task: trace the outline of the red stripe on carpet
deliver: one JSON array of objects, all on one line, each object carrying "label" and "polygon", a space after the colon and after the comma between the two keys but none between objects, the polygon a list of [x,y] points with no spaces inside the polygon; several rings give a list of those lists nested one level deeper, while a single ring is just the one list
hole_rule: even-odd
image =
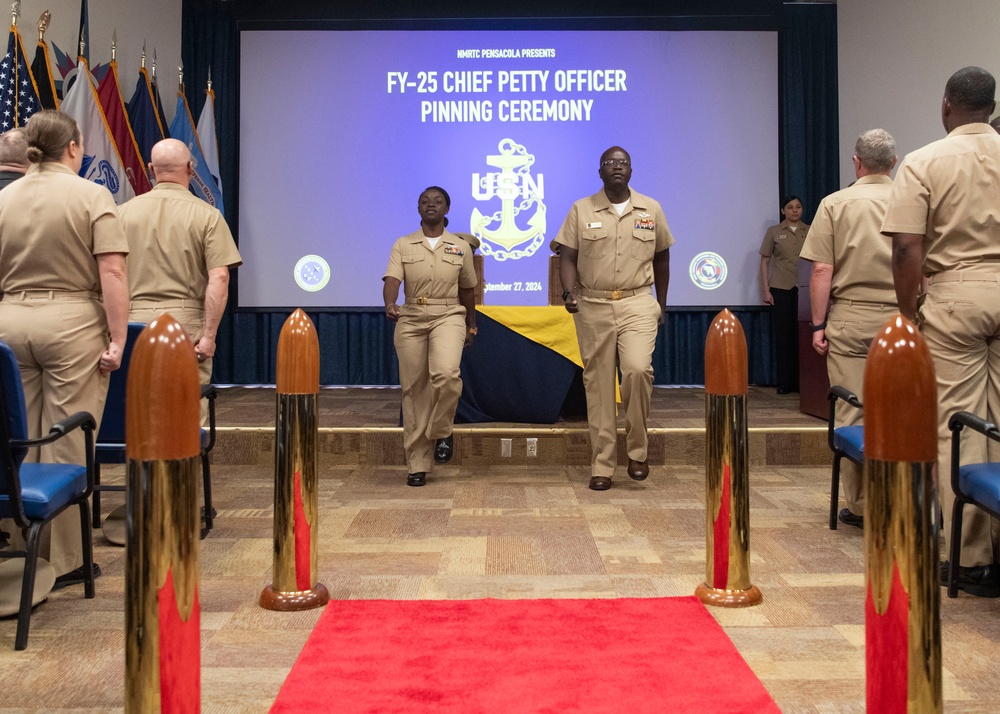
[{"label": "red stripe on carpet", "polygon": [[714,712],[732,714],[780,711],[723,631],[696,597],[653,599],[410,601],[330,601],[278,695],[271,713],[320,711],[344,714],[405,712],[494,713],[524,712],[569,713]]}]

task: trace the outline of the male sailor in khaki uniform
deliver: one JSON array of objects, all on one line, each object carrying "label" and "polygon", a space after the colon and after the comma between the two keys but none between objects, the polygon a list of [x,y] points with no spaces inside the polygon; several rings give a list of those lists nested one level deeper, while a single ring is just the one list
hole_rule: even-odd
[{"label": "male sailor in khaki uniform", "polygon": [[[826,356],[830,384],[843,386],[863,399],[865,361],[873,339],[879,329],[897,310],[891,270],[891,248],[880,232],[892,183],[889,175],[897,160],[894,138],[882,129],[873,129],[862,134],[857,140],[853,160],[857,181],[849,187],[825,197],[820,204],[799,256],[813,262],[810,284],[812,343],[817,353]],[[842,463],[843,486],[847,508],[841,510],[839,520],[848,525],[863,527],[864,498],[861,468],[845,459]],[[838,405],[837,423],[841,425],[862,424],[862,412],[841,401]]]},{"label": "male sailor in khaki uniform", "polygon": [[575,202],[552,245],[559,244],[559,268],[566,310],[573,313],[584,367],[583,378],[586,396],[592,455],[592,476],[588,487],[594,490],[609,490],[616,465],[616,367],[621,369],[621,397],[624,414],[629,477],[642,481],[649,475],[646,426],[652,390],[652,355],[659,324],[663,324],[669,278],[669,248],[674,242],[659,202],[628,188],[632,172],[630,155],[617,145],[603,152],[598,169],[605,188],[592,196]]},{"label": "male sailor in khaki uniform", "polygon": [[[408,467],[407,485],[417,487],[424,486],[434,463],[448,463],[453,453],[452,431],[455,413],[462,389],[460,365],[463,348],[470,346],[477,331],[474,289],[478,282],[473,264],[473,250],[467,242],[446,230],[450,197],[441,187],[429,187],[418,198],[421,229],[394,242],[384,278],[383,293],[386,318],[397,323],[394,335],[401,383],[405,455]],[[405,304],[400,307],[396,302],[401,284],[404,288]]]},{"label": "male sailor in khaki uniform", "polygon": [[219,210],[190,193],[188,186],[194,172],[190,152],[184,142],[166,138],[153,146],[149,167],[157,182],[152,191],[134,198],[121,207],[119,213],[129,244],[128,270],[131,296],[129,320],[147,324],[166,311],[184,327],[193,343],[199,364],[199,376],[202,384],[210,383],[217,330],[228,300],[229,270],[243,263],[225,219]]},{"label": "male sailor in khaki uniform", "polygon": [[[987,123],[995,107],[995,80],[989,72],[978,67],[965,67],[948,79],[942,104],[942,120],[948,136],[907,155],[896,174],[882,231],[893,238],[892,268],[900,312],[910,320],[918,320],[934,361],[938,392],[938,471],[946,539],[950,541],[954,494],[950,485],[950,436],[947,422],[956,411],[968,411],[996,423],[1000,418],[1000,197],[1000,135]],[[1000,597],[1000,570],[996,564],[997,523],[978,508],[965,508],[960,564],[942,564],[943,584],[950,565],[959,565],[958,586],[973,596]],[[970,462],[1000,461],[998,445],[983,438],[967,437],[962,439],[962,460]],[[927,291],[918,298],[923,275]]]}]

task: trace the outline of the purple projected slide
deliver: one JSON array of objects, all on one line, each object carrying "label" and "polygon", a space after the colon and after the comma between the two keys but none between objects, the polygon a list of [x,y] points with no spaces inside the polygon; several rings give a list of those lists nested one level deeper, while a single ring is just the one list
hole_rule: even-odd
[{"label": "purple projected slide", "polygon": [[674,236],[668,305],[758,305],[757,252],[766,227],[778,222],[777,39],[771,32],[245,31],[241,33],[240,144],[240,248],[245,261],[239,272],[240,307],[381,307],[382,279],[394,239],[419,229],[418,196],[429,185],[440,185],[451,194],[449,231],[474,233],[481,238],[487,305],[547,305],[549,247],[574,201],[602,190],[597,168],[602,151],[619,144],[632,155],[632,188],[660,201]]}]

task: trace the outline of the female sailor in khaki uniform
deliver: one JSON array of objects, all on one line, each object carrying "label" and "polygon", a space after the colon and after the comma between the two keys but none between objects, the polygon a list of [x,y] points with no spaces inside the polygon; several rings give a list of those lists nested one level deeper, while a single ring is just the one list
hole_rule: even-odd
[{"label": "female sailor in khaki uniform", "polygon": [[[29,439],[44,435],[52,424],[80,410],[90,412],[100,425],[108,383],[108,374],[119,367],[127,329],[128,293],[125,263],[128,247],[111,192],[78,176],[84,153],[80,129],[70,116],[54,110],[35,113],[26,128],[31,166],[25,177],[0,192],[0,338],[9,344],[19,362],[26,403]],[[79,513],[70,508],[52,522],[49,540],[43,533],[41,553],[55,568],[57,587],[83,581]],[[76,430],[71,435],[30,453],[27,458],[46,462],[79,463],[84,457],[84,435]]]},{"label": "female sailor in khaki uniform", "polygon": [[[434,463],[447,463],[453,454],[452,429],[457,405],[462,389],[460,364],[463,347],[469,347],[476,333],[474,288],[477,280],[473,265],[473,251],[467,242],[445,230],[450,199],[445,189],[430,187],[420,195],[417,207],[422,221],[420,230],[398,239],[393,246],[384,279],[383,294],[387,319],[396,322],[394,341],[397,353],[402,394],[404,449],[408,467],[407,485],[423,487]],[[401,306],[396,304],[401,283],[404,287],[405,303]]]}]

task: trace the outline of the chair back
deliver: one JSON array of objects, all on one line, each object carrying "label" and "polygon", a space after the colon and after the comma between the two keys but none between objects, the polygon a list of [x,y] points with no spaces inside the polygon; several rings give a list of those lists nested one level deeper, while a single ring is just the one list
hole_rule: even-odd
[{"label": "chair back", "polygon": [[98,462],[103,463],[120,463],[124,460],[126,418],[125,414],[127,377],[132,351],[139,335],[146,326],[144,323],[129,322],[128,326],[127,339],[123,350],[120,368],[111,373],[100,429],[95,443]]},{"label": "chair back", "polygon": [[24,518],[20,500],[20,483],[18,470],[27,453],[27,448],[10,448],[11,439],[27,440],[26,409],[18,362],[11,348],[0,340],[0,453],[0,517],[12,517],[20,523]]}]

